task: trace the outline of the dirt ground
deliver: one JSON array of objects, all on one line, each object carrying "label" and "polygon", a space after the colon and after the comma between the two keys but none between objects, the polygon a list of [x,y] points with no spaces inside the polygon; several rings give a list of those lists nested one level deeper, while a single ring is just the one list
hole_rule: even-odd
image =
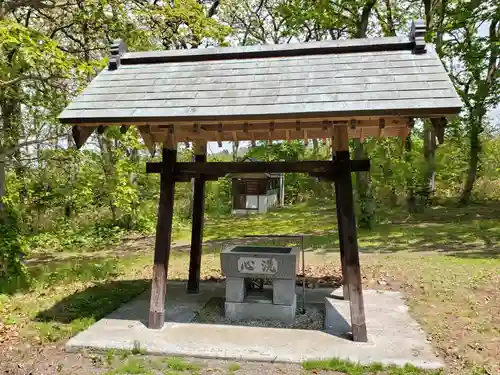
[{"label": "dirt ground", "polygon": [[[13,352],[16,360],[8,355],[2,358],[2,374],[17,375],[48,375],[57,374],[78,375],[101,374],[111,373],[110,368],[114,368],[115,364],[109,365],[106,354],[101,354],[85,352],[79,353],[65,353],[63,346],[47,346],[43,347],[31,347],[20,355]],[[186,358],[187,362],[195,363],[201,367],[196,373],[200,375],[231,375],[236,371],[231,371],[234,365],[238,365],[237,375],[274,375],[278,374],[289,375],[295,374],[299,375],[308,373],[298,364],[229,361],[225,360],[201,359],[194,359]],[[153,356],[132,356],[128,358],[139,358],[146,361],[158,359]],[[120,357],[112,362],[122,361]],[[189,371],[183,374],[191,374]]]}]

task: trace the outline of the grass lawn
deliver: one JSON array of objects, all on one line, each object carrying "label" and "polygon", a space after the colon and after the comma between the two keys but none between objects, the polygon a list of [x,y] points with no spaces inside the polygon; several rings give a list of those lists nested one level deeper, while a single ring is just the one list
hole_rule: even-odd
[{"label": "grass lawn", "polygon": [[[365,287],[401,290],[407,295],[412,314],[423,326],[431,342],[447,363],[446,374],[500,374],[500,246],[500,204],[491,203],[458,209],[452,206],[437,206],[421,214],[409,216],[403,211],[396,210],[380,213],[379,222],[372,231],[359,231],[363,281]],[[33,280],[30,287],[10,295],[0,294],[0,357],[11,373],[23,374],[35,369],[33,373],[172,374],[266,374],[324,373],[371,374],[421,374],[419,370],[359,366],[336,361],[309,362],[301,366],[153,358],[136,353],[108,353],[100,355],[90,353],[70,354],[60,350],[64,341],[148,288],[151,274],[153,236],[129,238],[111,248],[52,253],[48,251],[40,252],[28,263]],[[250,234],[287,233],[310,233],[306,243],[310,248],[305,258],[310,268],[338,276],[339,260],[334,208],[326,204],[307,205],[303,204],[248,218],[224,217],[209,217],[206,224],[202,278],[207,279],[220,277],[218,251],[228,240]],[[189,260],[185,244],[181,242],[171,256],[169,279],[186,279]]]}]

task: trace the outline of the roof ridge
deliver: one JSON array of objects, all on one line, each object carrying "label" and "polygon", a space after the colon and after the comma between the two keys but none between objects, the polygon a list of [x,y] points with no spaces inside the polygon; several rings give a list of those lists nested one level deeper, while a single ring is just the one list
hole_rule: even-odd
[{"label": "roof ridge", "polygon": [[412,22],[410,36],[365,38],[359,39],[330,40],[299,43],[275,44],[229,47],[222,47],[142,52],[126,52],[125,42],[115,41],[111,50],[112,58],[108,69],[113,70],[120,65],[150,64],[176,62],[188,62],[264,58],[271,58],[328,54],[355,53],[406,50],[411,50],[416,54],[425,53],[425,43],[423,37],[425,33],[425,23],[421,20]]}]

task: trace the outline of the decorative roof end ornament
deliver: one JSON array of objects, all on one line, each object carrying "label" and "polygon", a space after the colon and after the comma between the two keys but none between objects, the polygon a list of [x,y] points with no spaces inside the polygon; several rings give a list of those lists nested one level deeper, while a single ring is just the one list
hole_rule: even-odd
[{"label": "decorative roof end ornament", "polygon": [[108,67],[109,70],[116,70],[120,65],[120,57],[127,51],[127,47],[126,43],[122,40],[118,39],[112,42],[110,49],[110,55]]},{"label": "decorative roof end ornament", "polygon": [[413,54],[421,54],[426,53],[426,49],[425,38],[424,40],[426,29],[426,23],[422,20],[416,20],[412,22],[411,29],[409,39],[414,44],[413,49]]}]

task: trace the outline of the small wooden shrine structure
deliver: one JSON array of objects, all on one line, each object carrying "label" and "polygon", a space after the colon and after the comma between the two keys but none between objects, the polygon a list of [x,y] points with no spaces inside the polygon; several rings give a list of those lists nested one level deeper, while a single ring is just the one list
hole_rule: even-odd
[{"label": "small wooden shrine structure", "polygon": [[[104,127],[118,125],[125,132],[130,125],[136,126],[148,147],[153,151],[155,143],[162,144],[162,162],[146,164],[147,173],[161,173],[160,193],[148,328],[158,329],[163,327],[175,183],[194,180],[193,217],[188,292],[198,293],[200,270],[204,204],[204,181],[235,173],[272,173],[303,172],[335,183],[341,263],[345,286],[344,298],[350,301],[352,334],[355,341],[367,341],[351,175],[352,171],[369,171],[369,160],[350,160],[349,138],[385,137],[394,136],[406,139],[416,118],[431,118],[441,141],[447,116],[457,114],[461,108],[461,103],[433,47],[424,42],[425,25],[421,20],[413,24],[409,37],[397,37],[328,41],[297,44],[143,52],[127,52],[124,42],[113,43],[109,64],[60,115],[61,122],[73,125],[73,134],[77,147],[81,147],[94,130],[103,131]],[[332,160],[280,162],[206,162],[206,145],[208,141],[304,140],[317,138],[330,140],[332,149]],[[177,142],[194,142],[196,154],[194,162],[176,162]]]},{"label": "small wooden shrine structure", "polygon": [[[232,214],[266,213],[271,208],[277,206],[283,206],[284,198],[284,173],[239,173],[231,174]],[[253,159],[247,159],[246,162],[259,162],[259,160]]]}]

